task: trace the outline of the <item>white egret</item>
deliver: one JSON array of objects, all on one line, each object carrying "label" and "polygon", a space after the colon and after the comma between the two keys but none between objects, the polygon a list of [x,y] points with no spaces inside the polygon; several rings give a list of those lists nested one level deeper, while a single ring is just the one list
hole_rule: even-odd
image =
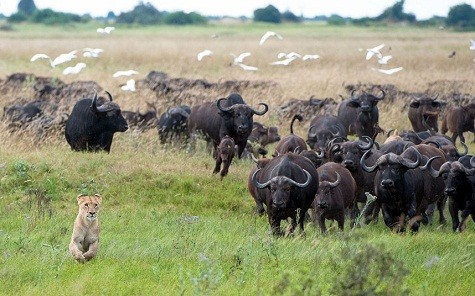
[{"label": "white egret", "polygon": [[86,64],[81,62],[79,63],[78,63],[73,67],[68,67],[64,69],[62,73],[63,75],[74,74],[78,74],[82,69],[86,67]]},{"label": "white egret", "polygon": [[129,76],[138,74],[140,73],[134,70],[124,70],[122,71],[118,71],[113,74],[112,77],[116,78],[122,76]]},{"label": "white egret", "polygon": [[249,52],[245,52],[243,53],[242,53],[238,56],[232,53],[229,54],[232,56],[233,56],[233,64],[235,65],[243,63],[243,60],[247,57],[251,55],[251,53]]},{"label": "white egret", "polygon": [[381,64],[387,64],[388,62],[392,57],[393,56],[389,55],[387,56],[383,56],[380,58],[378,58],[378,63]]},{"label": "white egret", "polygon": [[377,71],[384,74],[391,75],[404,69],[402,68],[404,67],[397,67],[399,68],[387,69],[381,69],[371,68],[372,70]]},{"label": "white egret", "polygon": [[197,54],[197,57],[198,61],[201,61],[204,57],[209,56],[213,54],[213,52],[209,50],[205,50]]},{"label": "white egret", "polygon": [[238,64],[243,70],[250,71],[257,71],[258,69],[257,67],[245,65],[245,64],[240,63]]},{"label": "white egret", "polygon": [[102,34],[110,34],[114,29],[115,31],[115,27],[108,26],[104,28],[97,28],[96,32]]},{"label": "white egret", "polygon": [[285,66],[289,65],[289,63],[296,59],[295,55],[294,57],[288,58],[287,59],[274,62],[270,63],[270,65],[285,65]]},{"label": "white egret", "polygon": [[134,79],[131,79],[127,80],[126,84],[121,86],[121,89],[125,91],[132,91],[132,92],[136,90],[135,85],[135,81]]},{"label": "white egret", "polygon": [[51,66],[54,67],[65,62],[66,62],[70,61],[78,56],[76,56],[77,50],[74,50],[68,53],[62,54],[61,54],[57,57],[51,62]]},{"label": "white egret", "polygon": [[385,45],[386,44],[381,44],[377,46],[376,47],[367,49],[366,60],[368,60],[375,55],[379,58],[382,58],[382,55],[380,51]]},{"label": "white egret", "polygon": [[83,51],[84,52],[83,55],[85,57],[92,57],[96,58],[99,57],[100,53],[104,52],[103,51],[103,49],[97,48],[84,48]]},{"label": "white egret", "polygon": [[304,55],[302,58],[303,61],[308,60],[313,60],[318,59],[321,57],[317,54],[306,54],[308,55]]},{"label": "white egret", "polygon": [[276,32],[268,31],[261,37],[261,39],[259,43],[261,46],[268,38],[273,37],[275,37],[281,40],[283,40],[283,37],[277,33]]},{"label": "white egret", "polygon": [[475,40],[470,40],[470,44],[471,42],[469,49],[471,50],[475,50]]}]

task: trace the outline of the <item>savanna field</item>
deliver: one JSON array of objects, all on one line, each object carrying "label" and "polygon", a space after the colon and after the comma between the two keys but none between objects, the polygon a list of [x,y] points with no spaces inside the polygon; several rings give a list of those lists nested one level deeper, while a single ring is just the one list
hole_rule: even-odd
[{"label": "savanna field", "polygon": [[[160,145],[156,128],[142,133],[132,129],[115,135],[110,154],[72,152],[60,129],[39,138],[33,131],[12,130],[7,121],[1,120],[0,128],[0,295],[67,295],[90,294],[123,295],[472,295],[475,287],[475,223],[470,219],[464,233],[453,233],[447,208],[448,224],[422,225],[418,233],[394,234],[381,220],[351,230],[348,221],[341,233],[333,222],[326,236],[311,222],[306,223],[304,235],[298,230],[290,237],[276,237],[271,234],[267,217],[255,214],[255,203],[247,190],[247,177],[255,164],[248,159],[234,160],[228,175],[221,182],[218,175],[212,175],[214,161],[201,140],[195,149]],[[215,89],[187,96],[177,94],[176,100],[137,84],[136,92],[125,92],[120,87],[128,78],[112,78],[115,71],[133,69],[140,73],[132,77],[138,81],[152,71],[164,71],[170,78],[203,79],[213,84],[228,81],[249,81],[249,87],[240,87],[240,93],[248,104],[255,107],[262,101],[270,106],[265,116],[254,116],[255,121],[278,127],[281,136],[288,135],[290,120],[280,108],[293,99],[332,98],[337,102],[349,96],[347,85],[391,85],[397,89],[379,103],[380,125],[383,129],[410,129],[407,101],[397,96],[401,93],[429,93],[450,104],[457,104],[457,98],[475,97],[475,52],[468,50],[473,34],[433,28],[395,27],[334,27],[315,24],[282,25],[244,24],[210,25],[199,27],[118,27],[109,35],[96,34],[96,28],[104,24],[91,24],[62,27],[15,25],[12,31],[0,31],[0,85],[13,73],[26,73],[58,79],[67,84],[79,81],[93,81],[112,94],[122,110],[146,110],[151,103],[161,113],[178,103],[197,104],[230,95]],[[85,264],[75,263],[68,251],[73,222],[77,214],[76,195],[81,194],[102,194],[100,247],[97,257]],[[78,58],[67,65],[82,61],[88,66],[76,75],[62,75],[63,65],[51,69],[46,61],[29,62],[36,52],[55,56],[78,49]],[[35,100],[33,87],[27,83],[20,88],[1,88],[0,107]],[[319,54],[321,59],[305,61],[297,60],[286,66],[270,66],[279,52],[304,54]],[[366,49],[385,43],[382,51],[393,56],[387,65],[379,66],[376,60],[365,60]],[[231,53],[238,54],[247,51],[252,53],[244,63],[260,68],[255,73],[232,65]],[[98,59],[86,59],[81,56],[84,47],[100,47],[105,50]],[[259,39],[268,30],[279,32],[285,39],[270,39],[260,47]],[[310,117],[295,125],[295,133],[306,138]],[[404,67],[398,74],[386,75],[370,69]],[[196,54],[206,48],[214,54],[198,62]],[[472,134],[466,133],[470,153],[475,154]],[[74,102],[59,108],[70,113]],[[382,143],[386,136],[379,135],[377,140]]]}]

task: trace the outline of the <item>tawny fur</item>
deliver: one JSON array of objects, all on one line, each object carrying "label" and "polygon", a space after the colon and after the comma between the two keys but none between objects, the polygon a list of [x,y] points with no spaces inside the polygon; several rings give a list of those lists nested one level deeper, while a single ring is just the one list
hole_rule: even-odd
[{"label": "tawny fur", "polygon": [[99,234],[100,230],[98,216],[99,209],[102,198],[100,195],[96,194],[93,196],[87,196],[82,194],[77,196],[77,200],[79,207],[78,215],[75,220],[69,250],[75,260],[82,263],[89,261],[96,256],[99,246]]}]

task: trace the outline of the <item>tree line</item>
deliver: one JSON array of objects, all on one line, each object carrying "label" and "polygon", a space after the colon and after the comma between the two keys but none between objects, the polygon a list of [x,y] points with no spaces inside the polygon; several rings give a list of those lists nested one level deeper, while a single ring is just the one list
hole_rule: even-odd
[{"label": "tree line", "polygon": [[[256,22],[278,23],[292,22],[296,23],[304,21],[323,21],[333,25],[344,25],[351,24],[363,26],[382,25],[405,23],[420,26],[443,26],[452,27],[459,30],[475,30],[475,10],[470,4],[459,4],[451,7],[447,16],[434,16],[428,20],[418,21],[414,14],[403,12],[405,0],[401,0],[384,10],[379,16],[354,19],[337,15],[323,16],[316,16],[310,19],[298,16],[288,10],[281,13],[275,6],[271,5],[254,10],[252,20]],[[220,19],[216,17],[207,17],[195,12],[187,13],[183,11],[172,12],[160,11],[149,3],[140,2],[130,11],[121,13],[117,16],[111,11],[104,17],[96,19],[101,20],[109,20],[117,23],[147,25],[167,24],[172,25],[205,24],[211,19]],[[79,22],[88,22],[93,19],[89,14],[81,15],[59,12],[48,9],[38,9],[33,0],[20,0],[17,7],[18,11],[7,18],[10,23],[28,22],[48,24],[61,24]]]}]

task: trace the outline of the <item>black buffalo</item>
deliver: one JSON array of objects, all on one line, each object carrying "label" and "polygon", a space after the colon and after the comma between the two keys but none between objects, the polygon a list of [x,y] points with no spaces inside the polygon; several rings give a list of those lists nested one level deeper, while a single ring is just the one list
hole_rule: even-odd
[{"label": "black buffalo", "polygon": [[432,129],[437,132],[438,130],[438,124],[437,120],[442,107],[446,103],[436,100],[437,96],[433,97],[428,97],[416,98],[410,103],[410,107],[408,113],[408,117],[411,123],[413,130],[416,132],[426,131],[428,126]]},{"label": "black buffalo", "polygon": [[4,107],[3,121],[7,119],[13,122],[18,122],[22,123],[29,122],[42,115],[41,105],[41,101],[33,101],[35,102],[26,103],[25,105],[17,104],[12,104],[14,105]]},{"label": "black buffalo", "polygon": [[322,234],[326,232],[325,220],[336,220],[340,229],[344,230],[345,212],[349,213],[353,223],[354,222],[355,216],[354,207],[356,203],[355,196],[355,192],[356,186],[355,181],[349,171],[341,165],[333,162],[328,162],[319,167],[317,170],[319,178],[319,186],[312,206],[314,213],[314,220],[319,224]]},{"label": "black buffalo", "polygon": [[282,138],[275,146],[275,151],[273,155],[275,156],[289,152],[301,152],[307,150],[307,145],[304,139],[299,136],[294,134],[293,125],[296,120],[301,121],[303,120],[302,116],[297,114],[292,118],[290,126],[290,134]]},{"label": "black buffalo", "polygon": [[106,91],[110,101],[104,103],[100,106],[97,106],[97,91],[94,95],[94,99],[82,99],[76,103],[66,123],[65,134],[66,139],[72,150],[79,151],[98,151],[103,150],[110,152],[113,136],[115,132],[125,132],[128,128],[127,122],[121,114],[121,109],[116,103],[112,102],[112,97],[110,93]]},{"label": "black buffalo", "polygon": [[313,118],[310,123],[310,127],[308,131],[307,143],[312,150],[321,151],[325,151],[327,145],[330,140],[336,137],[341,137],[346,138],[347,132],[342,121],[338,117],[331,115],[321,115]]},{"label": "black buffalo", "polygon": [[[217,173],[220,172],[221,180],[228,174],[229,168],[234,157],[235,151],[235,145],[234,140],[230,137],[225,135],[218,146],[217,151],[217,155],[215,167],[213,173]],[[223,169],[220,168],[223,163]]]},{"label": "black buffalo", "polygon": [[191,135],[195,131],[199,131],[203,133],[207,141],[212,143],[214,148],[214,155],[219,144],[222,138],[226,135],[230,136],[238,147],[238,157],[240,158],[246,146],[248,138],[252,130],[253,124],[253,115],[264,115],[268,110],[267,104],[259,103],[265,107],[262,111],[257,111],[247,105],[239,94],[232,94],[226,98],[221,98],[214,102],[207,102],[197,106],[192,107],[188,122],[188,130]]},{"label": "black buffalo", "polygon": [[449,108],[446,112],[444,117],[442,121],[441,132],[445,135],[449,130],[452,134],[451,140],[455,143],[457,137],[459,137],[461,142],[465,142],[465,138],[462,134],[467,131],[474,133],[474,137],[473,141],[475,144],[475,103],[471,103],[464,106],[460,106]]},{"label": "black buffalo", "polygon": [[385,92],[381,90],[382,95],[377,96],[364,92],[360,96],[355,96],[355,90],[353,90],[351,94],[351,98],[342,101],[338,108],[338,117],[343,124],[348,134],[355,134],[360,138],[367,136],[374,139],[381,130],[378,124],[379,118],[379,111],[377,105],[377,103],[385,97]]},{"label": "black buffalo", "polygon": [[132,111],[123,111],[121,112],[123,116],[126,120],[130,128],[135,128],[141,131],[144,131],[153,128],[157,125],[157,113],[154,106],[152,104],[146,103],[152,108],[144,113],[142,113],[138,110],[134,112]]},{"label": "black buffalo", "polygon": [[175,138],[179,138],[186,137],[188,128],[188,118],[191,112],[191,107],[184,105],[172,108],[161,114],[158,120],[157,128],[161,144],[165,144],[169,140]]},{"label": "black buffalo", "polygon": [[272,229],[273,234],[282,234],[280,227],[281,220],[291,218],[290,234],[294,231],[297,223],[297,211],[300,210],[298,222],[301,230],[304,231],[304,224],[305,214],[311,206],[318,188],[318,174],[313,164],[306,158],[292,152],[272,158],[262,169],[257,169],[252,176],[252,183],[256,188],[258,195],[258,200],[265,202],[269,223]]}]

